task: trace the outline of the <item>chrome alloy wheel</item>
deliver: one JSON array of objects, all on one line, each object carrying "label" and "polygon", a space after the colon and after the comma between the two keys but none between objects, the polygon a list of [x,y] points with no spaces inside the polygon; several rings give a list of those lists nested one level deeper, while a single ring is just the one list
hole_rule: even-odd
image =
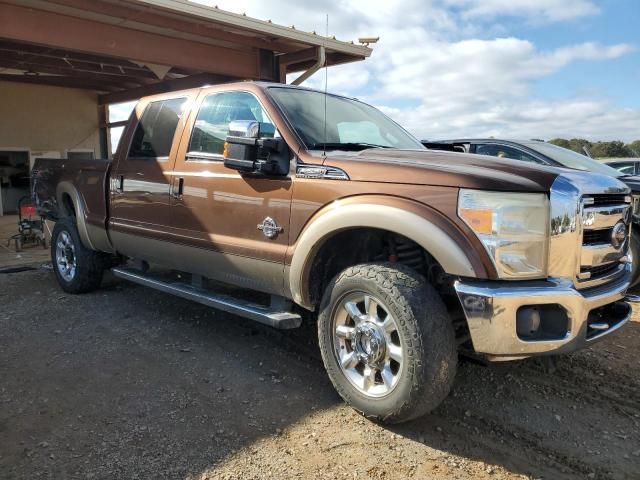
[{"label": "chrome alloy wheel", "polygon": [[403,351],[396,321],[381,301],[368,294],[360,292],[349,294],[342,299],[333,314],[332,329],[335,354],[343,374],[358,391],[370,397],[381,397],[390,393],[396,386],[402,372]]},{"label": "chrome alloy wheel", "polygon": [[70,282],[74,279],[77,266],[76,261],[75,248],[72,240],[68,232],[62,231],[58,237],[56,245],[56,265],[59,273],[65,281]]}]

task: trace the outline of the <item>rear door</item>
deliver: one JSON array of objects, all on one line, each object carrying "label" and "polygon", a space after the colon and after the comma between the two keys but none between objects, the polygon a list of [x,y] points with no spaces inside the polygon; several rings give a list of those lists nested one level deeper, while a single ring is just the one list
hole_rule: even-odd
[{"label": "rear door", "polygon": [[117,163],[111,175],[111,197],[110,230],[114,244],[119,251],[130,256],[147,259],[145,254],[147,250],[138,239],[143,236],[165,241],[167,229],[171,223],[170,195],[171,191],[171,174],[175,161],[175,154],[186,119],[186,113],[189,102],[189,95],[154,98],[154,99],[137,107],[135,114],[139,120],[135,125],[131,122],[119,148]]}]

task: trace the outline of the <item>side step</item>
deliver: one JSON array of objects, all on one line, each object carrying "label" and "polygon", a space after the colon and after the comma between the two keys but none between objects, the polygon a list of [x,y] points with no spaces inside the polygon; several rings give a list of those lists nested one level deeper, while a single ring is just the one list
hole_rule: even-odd
[{"label": "side step", "polygon": [[117,277],[145,286],[149,287],[209,306],[226,312],[251,319],[278,329],[290,329],[300,327],[302,318],[299,314],[263,306],[234,298],[228,295],[218,294],[181,282],[169,282],[164,279],[158,278],[140,271],[123,267],[115,267],[110,270]]}]

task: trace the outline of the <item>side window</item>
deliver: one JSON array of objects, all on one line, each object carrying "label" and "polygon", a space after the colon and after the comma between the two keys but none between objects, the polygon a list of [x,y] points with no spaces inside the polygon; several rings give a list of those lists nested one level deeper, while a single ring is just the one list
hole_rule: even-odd
[{"label": "side window", "polygon": [[543,163],[536,158],[520,150],[507,146],[495,144],[477,144],[475,151],[476,154],[492,156],[502,158],[507,158],[535,163]]},{"label": "side window", "polygon": [[195,155],[201,154],[208,155],[222,155],[224,145],[229,128],[229,123],[238,120],[247,120],[260,122],[261,137],[274,137],[276,131],[275,127],[258,101],[252,94],[245,92],[225,92],[209,94],[204,100],[197,115],[189,145],[188,154]]},{"label": "side window", "polygon": [[635,164],[631,163],[617,163],[619,164],[611,165],[611,166],[620,172],[624,174],[634,175],[635,173]]},{"label": "side window", "polygon": [[146,107],[134,134],[129,153],[129,158],[144,158],[155,159],[169,156],[176,129],[183,112],[182,111],[186,98],[177,98],[160,101],[152,102]]}]

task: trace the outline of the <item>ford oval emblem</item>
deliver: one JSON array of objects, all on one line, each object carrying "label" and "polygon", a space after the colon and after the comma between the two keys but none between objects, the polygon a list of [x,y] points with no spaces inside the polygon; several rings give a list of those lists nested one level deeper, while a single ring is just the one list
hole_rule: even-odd
[{"label": "ford oval emblem", "polygon": [[613,228],[611,234],[611,243],[615,248],[619,248],[625,241],[627,236],[627,229],[626,225],[622,222],[618,222]]}]

